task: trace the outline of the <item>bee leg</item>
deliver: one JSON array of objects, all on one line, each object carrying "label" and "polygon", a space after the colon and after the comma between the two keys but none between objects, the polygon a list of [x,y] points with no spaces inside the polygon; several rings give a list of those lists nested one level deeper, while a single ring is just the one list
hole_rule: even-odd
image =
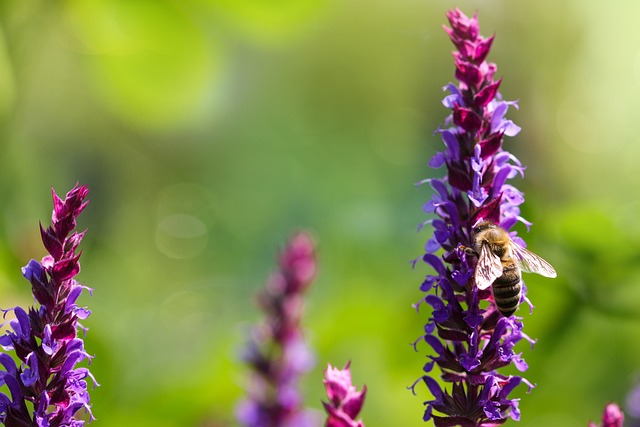
[{"label": "bee leg", "polygon": [[478,257],[479,257],[479,255],[474,249],[463,245],[459,245],[457,249],[461,250],[468,255],[472,255]]}]

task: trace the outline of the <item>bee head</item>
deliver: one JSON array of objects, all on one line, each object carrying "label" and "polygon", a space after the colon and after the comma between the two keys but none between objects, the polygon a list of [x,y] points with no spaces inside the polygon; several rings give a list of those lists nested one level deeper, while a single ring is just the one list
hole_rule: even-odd
[{"label": "bee head", "polygon": [[473,234],[476,235],[487,229],[494,229],[498,227],[495,224],[490,221],[483,220],[476,224],[474,228],[473,229]]}]

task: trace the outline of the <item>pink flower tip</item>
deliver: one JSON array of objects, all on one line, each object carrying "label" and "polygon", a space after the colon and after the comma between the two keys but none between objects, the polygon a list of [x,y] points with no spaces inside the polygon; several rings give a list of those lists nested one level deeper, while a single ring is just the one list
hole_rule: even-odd
[{"label": "pink flower tip", "polygon": [[[619,406],[615,403],[608,403],[605,407],[602,418],[602,427],[623,427],[624,418],[624,414]],[[589,422],[588,427],[599,427],[593,422]]]},{"label": "pink flower tip", "polygon": [[290,239],[280,258],[280,264],[284,271],[289,272],[295,280],[299,282],[299,286],[306,287],[313,279],[316,273],[315,243],[309,234],[301,231],[294,234]]},{"label": "pink flower tip", "polygon": [[606,405],[603,415],[603,427],[623,427],[624,415],[622,411],[618,405],[614,403],[610,403]]},{"label": "pink flower tip", "polygon": [[342,369],[334,368],[329,364],[325,372],[325,376],[324,383],[330,403],[323,404],[328,414],[327,426],[364,427],[363,423],[359,420],[355,420],[362,408],[366,393],[366,385],[360,392],[353,386],[349,367],[350,362]]},{"label": "pink flower tip", "polygon": [[447,13],[447,17],[453,29],[461,38],[474,39],[478,36],[479,32],[478,14],[476,10],[472,18],[467,17],[460,9],[456,7]]}]

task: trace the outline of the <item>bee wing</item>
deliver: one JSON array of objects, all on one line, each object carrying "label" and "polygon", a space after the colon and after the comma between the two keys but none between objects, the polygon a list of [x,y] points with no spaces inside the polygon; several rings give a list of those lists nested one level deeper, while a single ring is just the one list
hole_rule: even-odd
[{"label": "bee wing", "polygon": [[512,241],[511,242],[512,256],[519,264],[522,271],[530,273],[536,273],[549,278],[555,278],[557,274],[554,268],[546,261],[544,259],[525,248]]},{"label": "bee wing", "polygon": [[483,244],[481,250],[475,270],[475,282],[477,287],[482,290],[489,288],[497,278],[501,276],[503,273],[502,265],[499,257],[493,253],[487,244]]}]

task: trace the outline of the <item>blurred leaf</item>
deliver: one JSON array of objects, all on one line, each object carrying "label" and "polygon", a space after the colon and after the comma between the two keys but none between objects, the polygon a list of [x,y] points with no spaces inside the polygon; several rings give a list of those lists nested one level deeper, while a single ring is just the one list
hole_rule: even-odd
[{"label": "blurred leaf", "polygon": [[640,320],[637,308],[640,303],[640,288],[637,284],[640,277],[640,237],[623,223],[615,221],[608,208],[592,204],[577,203],[555,214],[554,228],[558,237],[558,243],[562,246],[561,265],[560,271],[564,273],[564,278],[577,294],[578,302],[610,315],[630,317]]},{"label": "blurred leaf", "polygon": [[92,82],[97,93],[116,114],[138,126],[163,129],[168,128],[201,118],[204,109],[214,100],[211,96],[221,84],[224,59],[220,45],[215,39],[209,39],[190,14],[175,2],[158,0],[133,1],[117,0],[69,0],[65,10],[73,32],[82,44],[81,51],[87,53],[87,64],[94,77]]},{"label": "blurred leaf", "polygon": [[5,116],[13,105],[15,94],[15,87],[14,76],[12,68],[12,62],[7,47],[7,43],[3,32],[0,32],[0,116]]},{"label": "blurred leaf", "polygon": [[255,41],[270,44],[288,41],[294,36],[307,28],[323,9],[328,0],[277,0],[273,1],[257,0],[200,0],[215,13],[227,21],[234,29],[238,29]]}]

